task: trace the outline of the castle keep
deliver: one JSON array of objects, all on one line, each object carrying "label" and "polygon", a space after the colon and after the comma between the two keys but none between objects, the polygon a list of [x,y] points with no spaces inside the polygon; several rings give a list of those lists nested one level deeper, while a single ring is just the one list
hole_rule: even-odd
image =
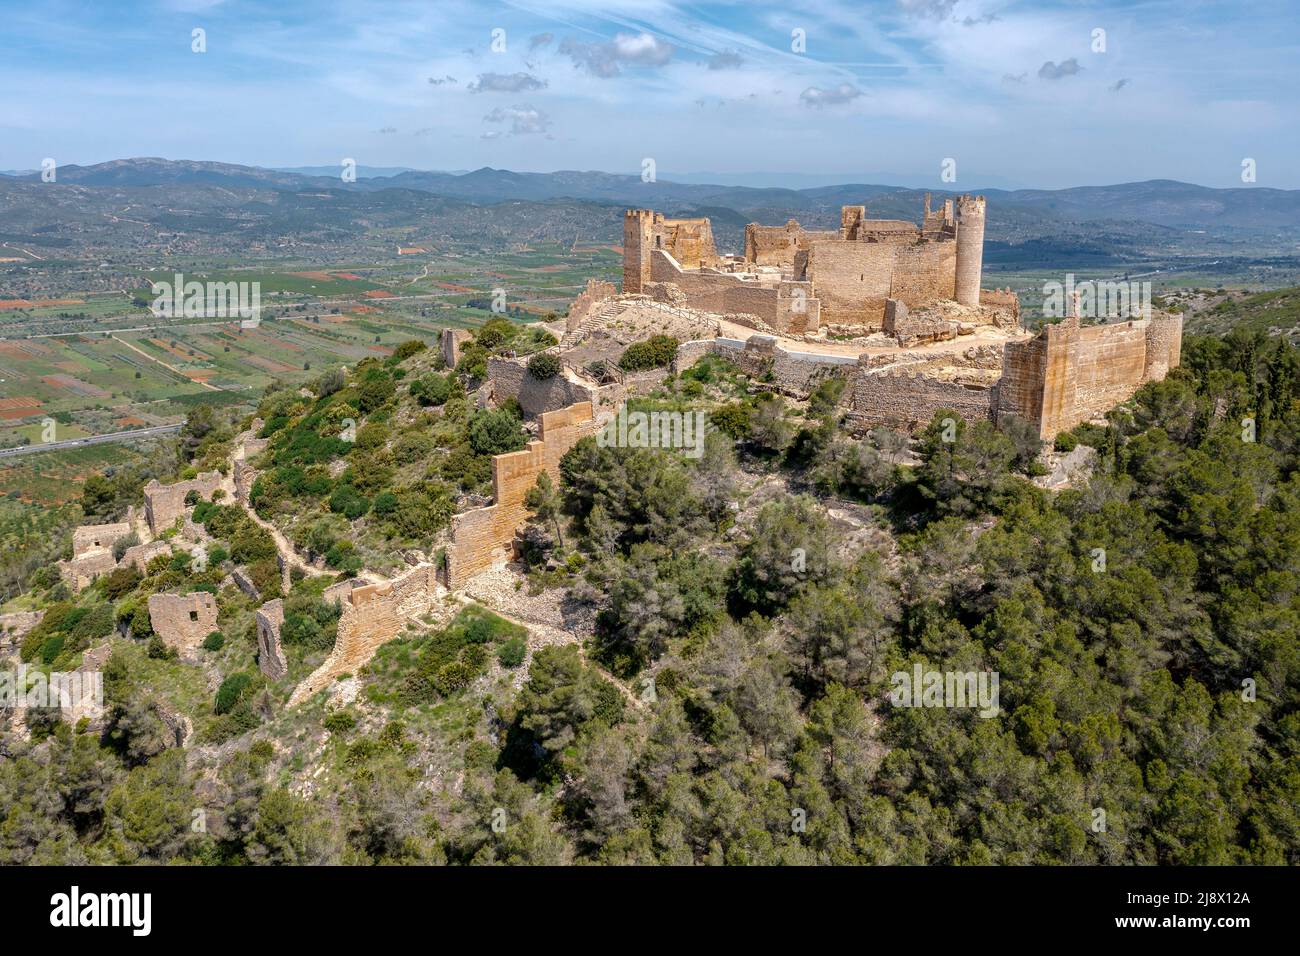
[{"label": "castle keep", "polygon": [[672,283],[681,289],[689,306],[713,312],[755,315],[776,332],[807,333],[826,325],[881,330],[890,298],[913,308],[947,300],[967,306],[979,306],[986,199],[964,195],[933,210],[927,194],[921,225],[902,220],[868,219],[865,206],[843,206],[838,230],[808,230],[792,219],[782,226],[747,225],[743,256],[719,256],[708,219],[668,219],[652,210],[636,209],[625,212],[623,288],[624,293],[653,292],[654,284]]}]

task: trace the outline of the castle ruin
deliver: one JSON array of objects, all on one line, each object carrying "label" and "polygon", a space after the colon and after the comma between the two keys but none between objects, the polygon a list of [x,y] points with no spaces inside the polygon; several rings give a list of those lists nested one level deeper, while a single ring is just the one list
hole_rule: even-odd
[{"label": "castle ruin", "polygon": [[966,306],[979,306],[985,217],[985,197],[964,195],[933,210],[927,193],[921,225],[902,220],[868,219],[865,206],[843,206],[839,230],[809,230],[792,219],[782,226],[746,225],[743,256],[719,256],[708,219],[668,219],[653,210],[636,209],[625,212],[623,286],[624,293],[650,293],[652,284],[673,283],[681,289],[689,306],[713,312],[755,315],[778,333],[808,333],[826,325],[882,329],[889,298],[913,308],[947,300]]},{"label": "castle ruin", "polygon": [[1182,317],[1158,314],[1095,325],[1081,324],[1076,303],[1065,320],[1031,335],[1021,326],[1018,298],[1009,290],[981,290],[986,200],[965,194],[934,206],[927,193],[921,222],[867,218],[866,206],[843,206],[838,230],[810,230],[792,219],[780,226],[746,225],[743,255],[719,255],[708,218],[670,219],[652,210],[632,209],[624,214],[623,294],[599,299],[600,286],[591,283],[577,301],[581,317],[565,324],[566,343],[571,348],[598,318],[616,322],[631,310],[703,313],[718,319],[714,339],[683,342],[674,367],[684,368],[708,352],[723,354],[793,396],[803,397],[827,374],[848,378],[849,424],[863,429],[880,425],[911,430],[927,422],[939,408],[953,408],[967,417],[1000,421],[1012,415],[1031,421],[1046,440],[1127,400],[1144,382],[1160,380],[1180,362]]}]

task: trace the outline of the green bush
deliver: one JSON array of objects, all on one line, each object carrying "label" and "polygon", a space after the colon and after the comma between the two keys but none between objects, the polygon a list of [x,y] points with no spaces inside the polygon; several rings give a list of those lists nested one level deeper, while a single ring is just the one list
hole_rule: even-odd
[{"label": "green bush", "polygon": [[520,419],[504,408],[496,410],[481,410],[475,413],[470,421],[468,435],[470,444],[474,451],[480,455],[495,455],[524,449],[527,440],[520,423]]},{"label": "green bush", "polygon": [[445,404],[453,392],[450,377],[432,373],[413,381],[409,387],[409,394],[418,401],[421,406],[440,406]]},{"label": "green bush", "polygon": [[242,699],[254,682],[251,675],[245,672],[237,672],[227,677],[222,683],[217,693],[214,710],[219,715],[229,713]]},{"label": "green bush", "polygon": [[547,380],[553,378],[560,373],[562,367],[561,360],[552,352],[541,352],[532,356],[527,363],[528,372],[537,380]]},{"label": "green bush", "polygon": [[394,350],[387,360],[387,364],[394,365],[426,349],[427,347],[426,343],[420,340],[411,339],[401,342]]},{"label": "green bush", "polygon": [[526,641],[520,637],[515,637],[505,642],[498,651],[498,660],[502,667],[513,668],[520,666],[526,658],[527,650]]},{"label": "green bush", "polygon": [[219,632],[215,631],[206,636],[202,646],[205,650],[213,652],[220,650],[225,645],[225,637]]},{"label": "green bush", "polygon": [[667,366],[674,359],[679,342],[675,337],[664,335],[654,335],[647,340],[629,345],[619,360],[620,367],[626,371],[636,371]]},{"label": "green bush", "polygon": [[326,730],[333,734],[345,733],[355,728],[357,721],[351,710],[339,709],[330,712],[324,719],[323,725]]},{"label": "green bush", "polygon": [[155,634],[149,638],[147,646],[147,656],[152,659],[161,660],[173,660],[178,657],[178,653],[176,649],[166,644],[159,635]]},{"label": "green bush", "polygon": [[352,485],[342,485],[335,489],[329,501],[330,510],[335,513],[340,513],[350,520],[354,520],[364,515],[370,508],[371,504],[370,500],[364,497]]}]

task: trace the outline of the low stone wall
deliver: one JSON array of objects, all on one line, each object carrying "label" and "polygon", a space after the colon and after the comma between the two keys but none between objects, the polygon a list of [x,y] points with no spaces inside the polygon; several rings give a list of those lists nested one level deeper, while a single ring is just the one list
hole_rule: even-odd
[{"label": "low stone wall", "polygon": [[596,279],[588,279],[585,289],[577,296],[569,308],[565,323],[565,332],[575,332],[579,325],[605,300],[617,294],[618,288],[612,283]]},{"label": "low stone wall", "polygon": [[997,388],[943,380],[917,372],[899,371],[866,373],[858,373],[854,382],[849,418],[851,424],[859,428],[882,426],[898,430],[913,431],[928,424],[935,412],[942,408],[953,409],[969,422],[992,418],[996,408]]},{"label": "low stone wall", "polygon": [[398,636],[409,621],[430,614],[437,616],[441,592],[434,565],[422,564],[392,581],[355,587],[341,601],[342,610],[334,648],[323,664],[296,687],[289,701],[289,706],[295,706],[326,687],[343,674],[355,674],[372,658],[378,647]]},{"label": "low stone wall", "polygon": [[453,517],[452,542],[447,553],[449,587],[458,588],[470,577],[508,559],[515,534],[529,517],[523,499],[544,470],[557,484],[559,480],[558,464],[562,456],[585,435],[594,434],[596,427],[591,402],[581,402],[564,409],[545,413],[541,416],[539,438],[528,443],[526,450],[495,456],[493,460],[494,504],[465,512]]},{"label": "low stone wall", "polygon": [[806,397],[816,385],[832,374],[850,377],[857,371],[858,359],[853,356],[844,356],[789,350],[781,346],[776,338],[766,335],[754,335],[745,340],[719,338],[682,343],[678,348],[672,367],[672,372],[679,373],[689,368],[707,354],[716,354],[731,361],[754,379],[768,382],[784,393],[800,398]]},{"label": "low stone wall", "polygon": [[159,555],[170,555],[172,551],[170,544],[164,541],[154,541],[146,544],[133,546],[125,550],[119,567],[131,566],[142,572],[146,570],[148,563]]},{"label": "low stone wall", "polygon": [[249,502],[252,488],[260,472],[243,459],[236,459],[233,464],[233,474],[236,498],[238,502],[245,504]]},{"label": "low stone wall", "polygon": [[690,368],[706,355],[713,354],[715,339],[704,339],[702,340],[694,340],[680,343],[676,351],[670,370],[674,374],[678,374]]},{"label": "low stone wall", "polygon": [[44,615],[44,610],[25,612],[16,612],[0,615],[0,658],[16,651],[20,646],[24,637],[39,624]]}]

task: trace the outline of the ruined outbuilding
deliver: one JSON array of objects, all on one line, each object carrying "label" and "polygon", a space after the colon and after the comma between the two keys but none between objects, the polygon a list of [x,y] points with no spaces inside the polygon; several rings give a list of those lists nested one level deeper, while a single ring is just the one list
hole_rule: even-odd
[{"label": "ruined outbuilding", "polygon": [[217,629],[218,610],[215,598],[211,593],[200,591],[182,595],[163,593],[150,595],[147,603],[151,627],[163,642],[183,655],[191,654],[199,647],[207,636]]}]

